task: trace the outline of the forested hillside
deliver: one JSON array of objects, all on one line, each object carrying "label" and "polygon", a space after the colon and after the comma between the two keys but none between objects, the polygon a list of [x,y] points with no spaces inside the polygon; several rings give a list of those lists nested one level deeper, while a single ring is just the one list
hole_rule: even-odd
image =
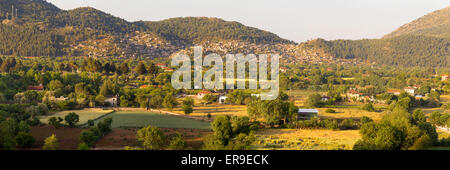
[{"label": "forested hillside", "polygon": [[450,52],[448,48],[450,44],[450,39],[421,36],[399,36],[399,37],[384,39],[345,40],[326,41],[321,39],[312,42],[317,48],[322,48],[327,52],[336,57],[351,59],[356,59],[380,65],[416,66],[447,67],[450,65]]},{"label": "forested hillside", "polygon": [[156,33],[161,36],[171,40],[181,39],[193,43],[197,43],[208,40],[236,40],[247,41],[253,43],[293,43],[289,41],[281,38],[275,34],[255,28],[249,27],[237,22],[230,22],[218,18],[196,17],[184,17],[182,18],[175,18],[154,22],[140,22],[139,25],[146,26],[151,31]]}]

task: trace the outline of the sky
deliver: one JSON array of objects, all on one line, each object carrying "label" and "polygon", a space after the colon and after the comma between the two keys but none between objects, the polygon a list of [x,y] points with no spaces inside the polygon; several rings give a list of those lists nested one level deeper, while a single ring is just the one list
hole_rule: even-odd
[{"label": "sky", "polygon": [[323,38],[328,40],[347,39],[380,38],[384,35],[391,32],[401,26],[430,12],[450,6],[450,0],[47,0],[60,8],[68,10],[80,7],[90,6],[129,21],[156,21],[176,17],[197,16],[216,17],[231,21],[237,21],[245,25],[273,32],[281,37],[297,42],[301,42],[317,38]]}]

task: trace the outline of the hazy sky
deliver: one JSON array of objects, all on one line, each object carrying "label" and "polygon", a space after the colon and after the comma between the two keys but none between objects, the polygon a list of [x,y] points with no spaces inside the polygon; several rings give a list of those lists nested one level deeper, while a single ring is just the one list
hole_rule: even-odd
[{"label": "hazy sky", "polygon": [[70,9],[87,6],[93,7],[130,21],[144,20],[155,21],[174,17],[191,16],[219,17],[231,21],[237,21],[243,24],[272,32],[284,38],[300,42],[320,37],[328,40],[339,39],[379,38],[404,24],[435,10],[443,8],[450,5],[450,0],[47,0],[63,9]]}]

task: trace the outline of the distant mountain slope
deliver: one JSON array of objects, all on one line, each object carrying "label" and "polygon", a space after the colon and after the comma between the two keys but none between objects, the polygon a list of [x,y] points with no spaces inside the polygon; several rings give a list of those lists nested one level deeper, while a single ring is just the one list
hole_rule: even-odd
[{"label": "distant mountain slope", "polygon": [[179,18],[175,18],[154,22],[138,22],[139,25],[147,27],[149,31],[155,32],[157,34],[170,40],[183,40],[192,43],[199,43],[204,41],[225,40],[237,40],[260,44],[263,43],[292,43],[291,41],[281,38],[275,34],[255,28],[246,26],[238,22],[232,22],[223,20],[218,18],[196,17],[181,17]]},{"label": "distant mountain slope", "polygon": [[402,26],[396,30],[391,33],[384,36],[384,38],[390,38],[403,35],[420,35],[438,37],[444,38],[442,37],[450,38],[450,6],[443,9],[435,11],[417,19],[409,23]]},{"label": "distant mountain slope", "polygon": [[8,19],[12,19],[12,7],[14,7],[14,16],[17,12],[18,17],[25,22],[52,22],[51,18],[57,15],[61,10],[57,7],[52,4],[47,2],[43,0],[0,0],[0,19],[5,20],[8,14]]},{"label": "distant mountain slope", "polygon": [[377,65],[392,65],[410,67],[416,66],[433,67],[450,67],[450,53],[449,49],[450,43],[450,39],[424,36],[418,36],[406,35],[392,38],[378,39],[350,40],[341,40],[327,41],[320,39],[313,42],[314,46],[324,49],[324,51],[338,58],[355,59],[360,61]]},{"label": "distant mountain slope", "polygon": [[62,11],[55,17],[55,21],[51,24],[62,27],[67,26],[72,26],[84,28],[89,28],[110,33],[129,33],[134,31],[139,30],[137,26],[123,19],[114,16],[93,8],[89,7],[83,7],[67,11]]}]

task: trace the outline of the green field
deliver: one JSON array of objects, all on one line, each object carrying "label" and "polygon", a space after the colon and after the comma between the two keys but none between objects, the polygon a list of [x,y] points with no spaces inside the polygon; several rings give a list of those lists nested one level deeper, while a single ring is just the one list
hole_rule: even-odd
[{"label": "green field", "polygon": [[100,117],[110,113],[114,111],[113,110],[93,109],[86,109],[84,110],[70,110],[64,111],[49,115],[40,117],[40,121],[44,123],[48,123],[48,120],[52,117],[60,117],[64,119],[65,116],[72,112],[75,112],[78,116],[79,114],[79,120],[78,125],[82,125],[87,123],[88,120],[94,120],[99,118]]},{"label": "green field", "polygon": [[206,122],[175,116],[149,112],[137,111],[118,111],[101,118],[94,123],[97,123],[107,117],[112,117],[113,119],[112,128],[125,127],[144,127],[150,125],[162,128],[178,128],[201,129],[210,129],[210,124]]}]

